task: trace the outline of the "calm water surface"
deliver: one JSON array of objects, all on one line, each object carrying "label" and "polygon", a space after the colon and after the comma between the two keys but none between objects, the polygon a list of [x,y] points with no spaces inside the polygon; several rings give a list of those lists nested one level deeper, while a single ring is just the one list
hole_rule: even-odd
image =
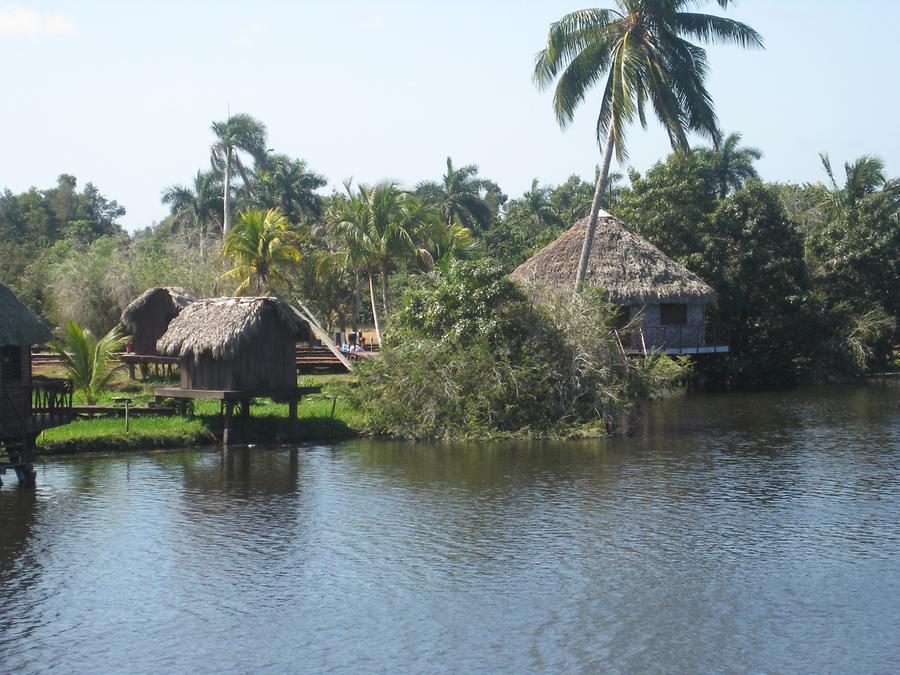
[{"label": "calm water surface", "polygon": [[166,453],[55,461],[40,466],[37,492],[20,491],[10,476],[0,492],[0,671],[93,672],[474,672],[591,671],[616,672],[898,672],[900,668],[900,387],[854,386],[747,395],[691,396],[654,405],[634,437],[591,442],[442,445],[358,441],[339,445]]}]

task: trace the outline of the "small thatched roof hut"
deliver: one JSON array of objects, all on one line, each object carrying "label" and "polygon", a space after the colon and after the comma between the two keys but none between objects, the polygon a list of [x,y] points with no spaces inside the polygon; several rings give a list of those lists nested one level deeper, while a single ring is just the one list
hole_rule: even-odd
[{"label": "small thatched roof hut", "polygon": [[4,393],[0,398],[0,440],[7,441],[16,440],[23,441],[31,431],[32,400],[31,346],[49,341],[52,337],[51,333],[35,313],[17,298],[8,287],[0,283],[0,389]]},{"label": "small thatched roof hut", "polygon": [[158,355],[156,344],[158,340],[166,331],[171,321],[187,306],[195,300],[184,289],[176,287],[156,287],[147,290],[129,304],[121,315],[120,321],[132,338],[132,346],[135,354],[153,356]]},{"label": "small thatched roof hut", "polygon": [[162,355],[181,357],[181,388],[195,390],[263,391],[274,389],[292,389],[296,387],[295,347],[298,341],[311,339],[310,325],[283,301],[269,297],[226,297],[197,301],[185,307],[158,342],[156,346]]},{"label": "small thatched roof hut", "polygon": [[0,282],[0,347],[13,346],[27,346],[45,343],[53,338],[51,333],[36,314],[16,297],[14,293],[6,286]]},{"label": "small thatched roof hut", "polygon": [[[610,301],[623,306],[668,303],[702,304],[715,303],[717,293],[699,277],[666,255],[654,245],[626,229],[625,223],[601,210],[584,284],[603,288],[608,294]],[[542,249],[514,270],[510,277],[516,280],[554,287],[569,287],[574,283],[589,218],[585,218],[578,221],[557,239]]]}]

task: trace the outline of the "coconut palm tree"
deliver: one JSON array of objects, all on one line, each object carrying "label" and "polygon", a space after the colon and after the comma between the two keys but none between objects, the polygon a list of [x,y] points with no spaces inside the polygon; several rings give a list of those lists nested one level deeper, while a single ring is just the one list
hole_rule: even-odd
[{"label": "coconut palm tree", "polygon": [[228,233],[232,224],[231,183],[233,169],[237,168],[246,186],[250,184],[249,176],[239,153],[244,152],[248,154],[258,163],[264,161],[266,150],[266,132],[265,125],[248,114],[241,113],[231,116],[223,122],[214,122],[211,128],[217,138],[211,149],[211,163],[214,169],[223,173],[223,235]]},{"label": "coconut palm tree", "polygon": [[281,290],[290,290],[291,286],[288,275],[291,267],[299,262],[301,257],[295,233],[289,229],[287,219],[278,209],[262,210],[252,209],[241,213],[237,222],[225,239],[223,254],[234,262],[234,267],[220,276],[220,280],[237,282],[235,295],[243,295],[249,293],[272,295]]},{"label": "coconut palm tree", "polygon": [[718,143],[718,147],[713,149],[716,175],[719,185],[719,198],[724,199],[730,191],[739,191],[743,186],[744,181],[758,177],[758,173],[752,163],[761,159],[762,153],[759,149],[751,147],[740,147],[742,137],[741,133],[730,133],[723,141]]},{"label": "coconut palm tree", "polygon": [[123,348],[128,339],[117,326],[98,340],[90,331],[73,322],[69,322],[66,327],[62,341],[53,342],[50,347],[61,357],[67,378],[73,383],[75,390],[82,393],[88,406],[96,403],[100,393],[119,366],[114,362],[115,354]]},{"label": "coconut palm tree", "polygon": [[[646,127],[648,105],[663,125],[674,149],[688,149],[688,132],[694,131],[713,139],[718,137],[718,125],[710,94],[706,89],[707,59],[705,50],[688,40],[731,43],[744,47],[762,46],[762,37],[748,25],[723,17],[686,11],[701,0],[616,0],[617,9],[586,9],[570,13],[550,26],[546,47],[537,54],[533,77],[536,85],[543,89],[556,82],[553,104],[558,122],[564,127],[572,121],[576,110],[591,88],[606,78],[597,123],[597,141],[603,145],[603,155],[575,284],[576,292],[580,291],[586,271],[601,202],[614,149],[619,162],[626,158],[625,131],[635,117]],[[729,0],[717,0],[719,7],[726,8]]]},{"label": "coconut palm tree", "polygon": [[377,307],[374,280],[375,274],[380,275],[383,313],[386,318],[389,311],[387,288],[387,275],[397,263],[418,260],[431,260],[428,244],[442,226],[436,210],[391,182],[384,182],[373,187],[361,186],[354,192],[349,183],[345,184],[347,199],[335,200],[327,217],[330,237],[338,244],[340,254],[351,268],[360,270],[367,276],[374,323],[378,342],[382,341],[382,322]]},{"label": "coconut palm tree", "polygon": [[449,225],[458,224],[470,230],[484,230],[491,226],[493,218],[492,210],[480,193],[487,185],[477,177],[478,165],[472,164],[455,169],[451,157],[447,157],[447,171],[440,182],[422,182],[417,187],[416,192],[423,201],[438,208],[442,219]]}]

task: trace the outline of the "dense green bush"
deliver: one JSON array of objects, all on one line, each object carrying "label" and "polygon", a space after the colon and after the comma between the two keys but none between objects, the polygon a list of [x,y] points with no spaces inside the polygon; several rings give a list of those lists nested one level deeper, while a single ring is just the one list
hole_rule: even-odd
[{"label": "dense green bush", "polygon": [[504,434],[563,435],[588,426],[606,431],[615,425],[639,397],[682,376],[684,367],[667,359],[663,368],[656,359],[639,367],[626,359],[608,330],[614,312],[594,294],[530,297],[503,276],[498,266],[487,261],[467,262],[453,261],[442,274],[429,275],[419,287],[409,292],[395,318],[381,359],[360,367],[360,385],[355,395],[374,432],[417,438],[483,437]]}]

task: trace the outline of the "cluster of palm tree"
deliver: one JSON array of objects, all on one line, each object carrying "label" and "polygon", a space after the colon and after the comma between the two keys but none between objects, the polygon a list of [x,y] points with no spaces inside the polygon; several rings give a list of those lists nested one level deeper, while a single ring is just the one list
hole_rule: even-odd
[{"label": "cluster of palm tree", "polygon": [[323,199],[315,192],[327,183],[322,176],[310,170],[306,162],[274,152],[267,147],[267,133],[264,123],[247,114],[239,113],[211,125],[215,138],[210,151],[211,170],[198,172],[191,186],[175,185],[164,190],[161,201],[169,206],[175,225],[207,234],[217,229],[224,236],[231,230],[235,212],[253,208],[267,211],[277,207],[291,223],[299,223],[318,219],[322,216]]},{"label": "cluster of palm tree", "polygon": [[[371,187],[362,185],[354,190],[349,182],[345,184],[346,196],[335,200],[326,215],[327,237],[334,248],[333,260],[351,272],[357,281],[362,275],[368,283],[372,314],[378,341],[382,340],[383,319],[389,313],[388,275],[395,268],[402,265],[429,267],[433,265],[435,251],[464,247],[469,244],[468,231],[460,225],[448,225],[442,218],[441,209],[425,202],[409,191],[403,190],[394,182],[383,182]],[[382,307],[383,313],[379,313],[375,287],[376,275],[380,282]]]}]

